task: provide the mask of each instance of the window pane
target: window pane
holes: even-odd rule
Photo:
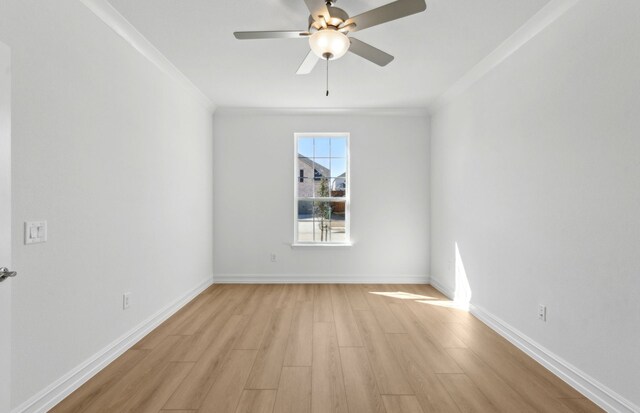
[[[314,208],[313,201],[298,201],[298,220],[312,220],[313,218],[313,214]]]
[[[312,158],[314,156],[313,151],[313,138],[298,138],[298,156],[303,156],[308,158]]]
[[[298,217],[297,221],[298,241],[314,241],[314,223],[313,216],[314,206],[312,201],[298,201]]]
[[[331,138],[314,138],[314,157],[318,158],[319,157],[325,157],[327,158],[331,156],[330,151]]]
[[[330,241],[331,210],[331,203],[326,201],[320,202],[315,201],[314,204],[314,214],[315,226],[314,230],[315,232],[314,241],[326,242]]]
[[[346,207],[346,202],[332,202],[331,209],[332,209],[330,230],[329,237],[332,242],[342,242],[346,241],[346,227],[345,223]]]
[[[331,186],[330,188],[331,183],[329,178],[321,178],[319,179],[315,179],[314,182],[315,189],[314,196],[317,197],[331,197]]]
[[[330,158],[314,158],[314,177],[318,180],[322,178],[328,178],[330,175]]]
[[[346,195],[346,181],[344,177],[340,177],[342,178],[335,178],[331,179],[331,196],[334,197],[345,197]]]
[[[314,196],[314,189],[315,181],[311,178],[303,178],[301,183],[299,178],[297,181],[298,189],[298,197],[310,198]]]
[[[346,158],[346,144],[347,146],[346,138],[331,138],[331,157],[335,157]]]
[[[298,241],[305,242],[309,242],[314,241],[314,224],[313,220],[298,220],[297,224],[298,228]]]
[[[330,174],[332,178],[342,177],[346,176],[346,171],[347,167],[346,163],[346,159],[340,158],[332,158],[331,161],[330,170]]]

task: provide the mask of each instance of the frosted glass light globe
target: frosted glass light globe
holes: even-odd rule
[[[348,51],[350,44],[350,42],[347,36],[341,32],[331,29],[323,29],[316,32],[309,37],[309,43],[311,48],[316,55],[324,60],[329,53],[329,60],[337,59],[343,56]]]

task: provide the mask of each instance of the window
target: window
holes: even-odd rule
[[[349,217],[349,133],[315,134],[296,133],[295,138],[294,193],[295,198],[294,207],[294,244],[315,245],[313,244],[342,245],[350,244]]]

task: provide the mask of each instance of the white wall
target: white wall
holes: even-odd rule
[[[78,1],[5,0],[0,3],[0,39],[13,49],[13,264],[20,274],[13,283],[13,406],[19,404],[212,275],[212,177],[212,115],[174,81],[139,54]],[[22,245],[24,220],[48,220],[48,243],[28,246]],[[132,308],[122,311],[122,293],[132,291]]]
[[[431,277],[451,290],[455,289],[454,261],[457,242],[472,293],[471,303],[481,306],[620,395],[640,406],[640,252],[640,113],[640,46],[640,3],[633,0],[607,1],[583,0],[432,118],[432,206]],[[548,322],[536,320],[539,302],[548,305]]]
[[[429,126],[427,116],[341,115],[266,114],[246,112],[218,111],[214,119],[214,278],[228,280],[247,280],[249,275],[264,280],[383,280],[426,280],[428,272],[428,212]],[[293,235],[293,166],[294,132],[351,132],[351,223],[352,247],[291,247]],[[271,252],[277,254],[277,263],[270,262]]]

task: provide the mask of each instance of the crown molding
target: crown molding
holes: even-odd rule
[[[428,108],[429,113],[433,114],[446,105],[465,92],[477,82],[547,27],[554,22],[581,0],[552,0],[541,9],[522,26],[502,43],[492,52],[483,59],[457,81],[445,92],[437,98],[434,101]]]
[[[213,113],[215,109],[214,103],[177,68],[145,37],[121,14],[106,0],[79,0],[110,28],[153,64],[180,84],[193,95],[196,100],[200,103],[208,110]]]
[[[292,115],[307,116],[311,115],[320,116],[324,115],[343,116],[352,116],[356,115],[365,116],[401,116],[428,117],[429,113],[426,108],[344,108],[280,108],[258,107],[218,107],[215,113],[225,115]]]

